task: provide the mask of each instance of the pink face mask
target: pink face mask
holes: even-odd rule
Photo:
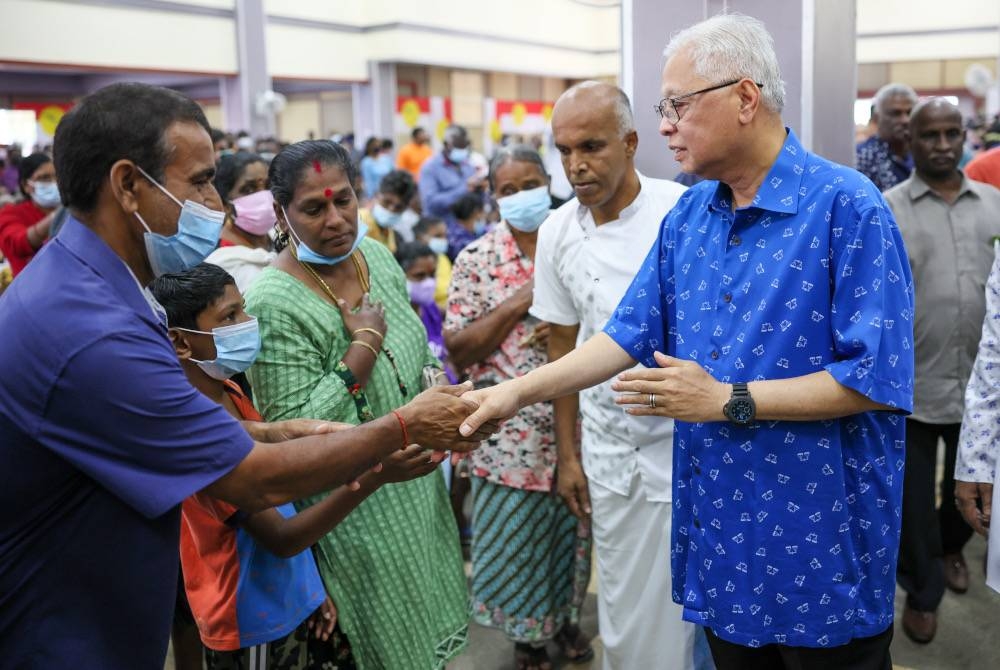
[[[272,192],[267,189],[231,200],[236,212],[235,224],[241,229],[253,235],[264,235],[276,224],[276,217],[273,206],[274,202]]]

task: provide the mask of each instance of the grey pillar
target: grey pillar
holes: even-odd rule
[[[394,134],[393,125],[397,92],[396,64],[388,62],[369,62],[369,84],[352,84],[352,107],[356,140],[356,146],[361,147],[368,137],[375,136],[386,138],[392,138]]]
[[[276,131],[276,122],[274,113],[256,114],[255,102],[260,94],[271,89],[271,79],[267,68],[266,47],[266,17],[263,0],[236,0],[235,11],[235,21],[238,73],[236,77],[219,79],[220,97],[227,128],[234,131],[245,130],[255,137],[274,135]]]
[[[666,3],[661,0],[622,0],[622,84],[633,103],[640,140],[636,163],[641,172],[651,176],[672,177],[680,170],[665,147],[665,139],[658,135],[658,122],[651,108],[661,99],[660,80],[663,63],[662,52],[671,35],[683,28],[723,11],[744,13],[762,20],[774,38],[778,58],[786,88],[784,119],[807,148],[832,160],[849,165],[854,163],[854,135],[853,106],[856,95],[856,37],[855,0],[695,0],[685,3]]]

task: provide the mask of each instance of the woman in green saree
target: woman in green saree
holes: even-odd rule
[[[263,347],[249,375],[259,409],[268,421],[305,417],[357,424],[390,413],[420,392],[427,367],[440,365],[428,348],[424,326],[410,305],[405,278],[389,251],[360,231],[350,157],[341,146],[325,141],[304,141],[288,147],[274,158],[268,173],[278,221],[291,240],[272,266],[265,269],[246,296],[247,310],[259,319]],[[434,471],[420,479],[381,487],[314,547],[321,576],[339,611],[338,618],[360,670],[386,669],[397,670],[442,668],[466,646],[468,627],[468,598],[457,530],[441,473]],[[317,502],[322,496],[297,502],[299,509]]]

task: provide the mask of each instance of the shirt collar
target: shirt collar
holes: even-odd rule
[[[915,201],[930,193],[937,197],[939,197],[927,183],[914,171],[910,178],[910,182],[908,186],[908,192],[911,200]],[[978,197],[978,193],[972,188],[970,181],[963,172],[961,186],[956,201],[960,198],[967,194]]]
[[[502,221],[496,224],[492,233],[494,237],[496,260],[497,266],[512,262],[519,262],[523,259],[526,259],[512,233],[509,226],[506,222]]]
[[[798,212],[799,194],[804,167],[808,153],[798,140],[793,131],[786,127],[787,136],[781,150],[767,175],[761,184],[750,206],[761,209],[779,213],[794,214]],[[714,210],[727,212],[732,211],[732,193],[729,185],[719,182],[710,204]]]
[[[632,202],[620,211],[617,221],[621,221],[628,220],[639,212],[642,208],[647,200],[651,187],[649,184],[649,178],[645,177],[642,173],[637,170],[635,171],[640,183],[640,190]],[[596,225],[588,207],[580,205],[577,199],[577,204],[576,217],[581,226],[594,228]]]
[[[126,263],[95,233],[88,227],[70,215],[54,241],[60,244],[103,279],[122,299],[128,306],[143,318],[153,323],[165,325],[165,312],[148,291],[140,283]]]

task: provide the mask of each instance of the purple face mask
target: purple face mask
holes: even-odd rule
[[[434,296],[436,288],[436,279],[432,276],[418,282],[407,280],[407,286],[412,303],[420,305],[428,304],[434,301]]]

